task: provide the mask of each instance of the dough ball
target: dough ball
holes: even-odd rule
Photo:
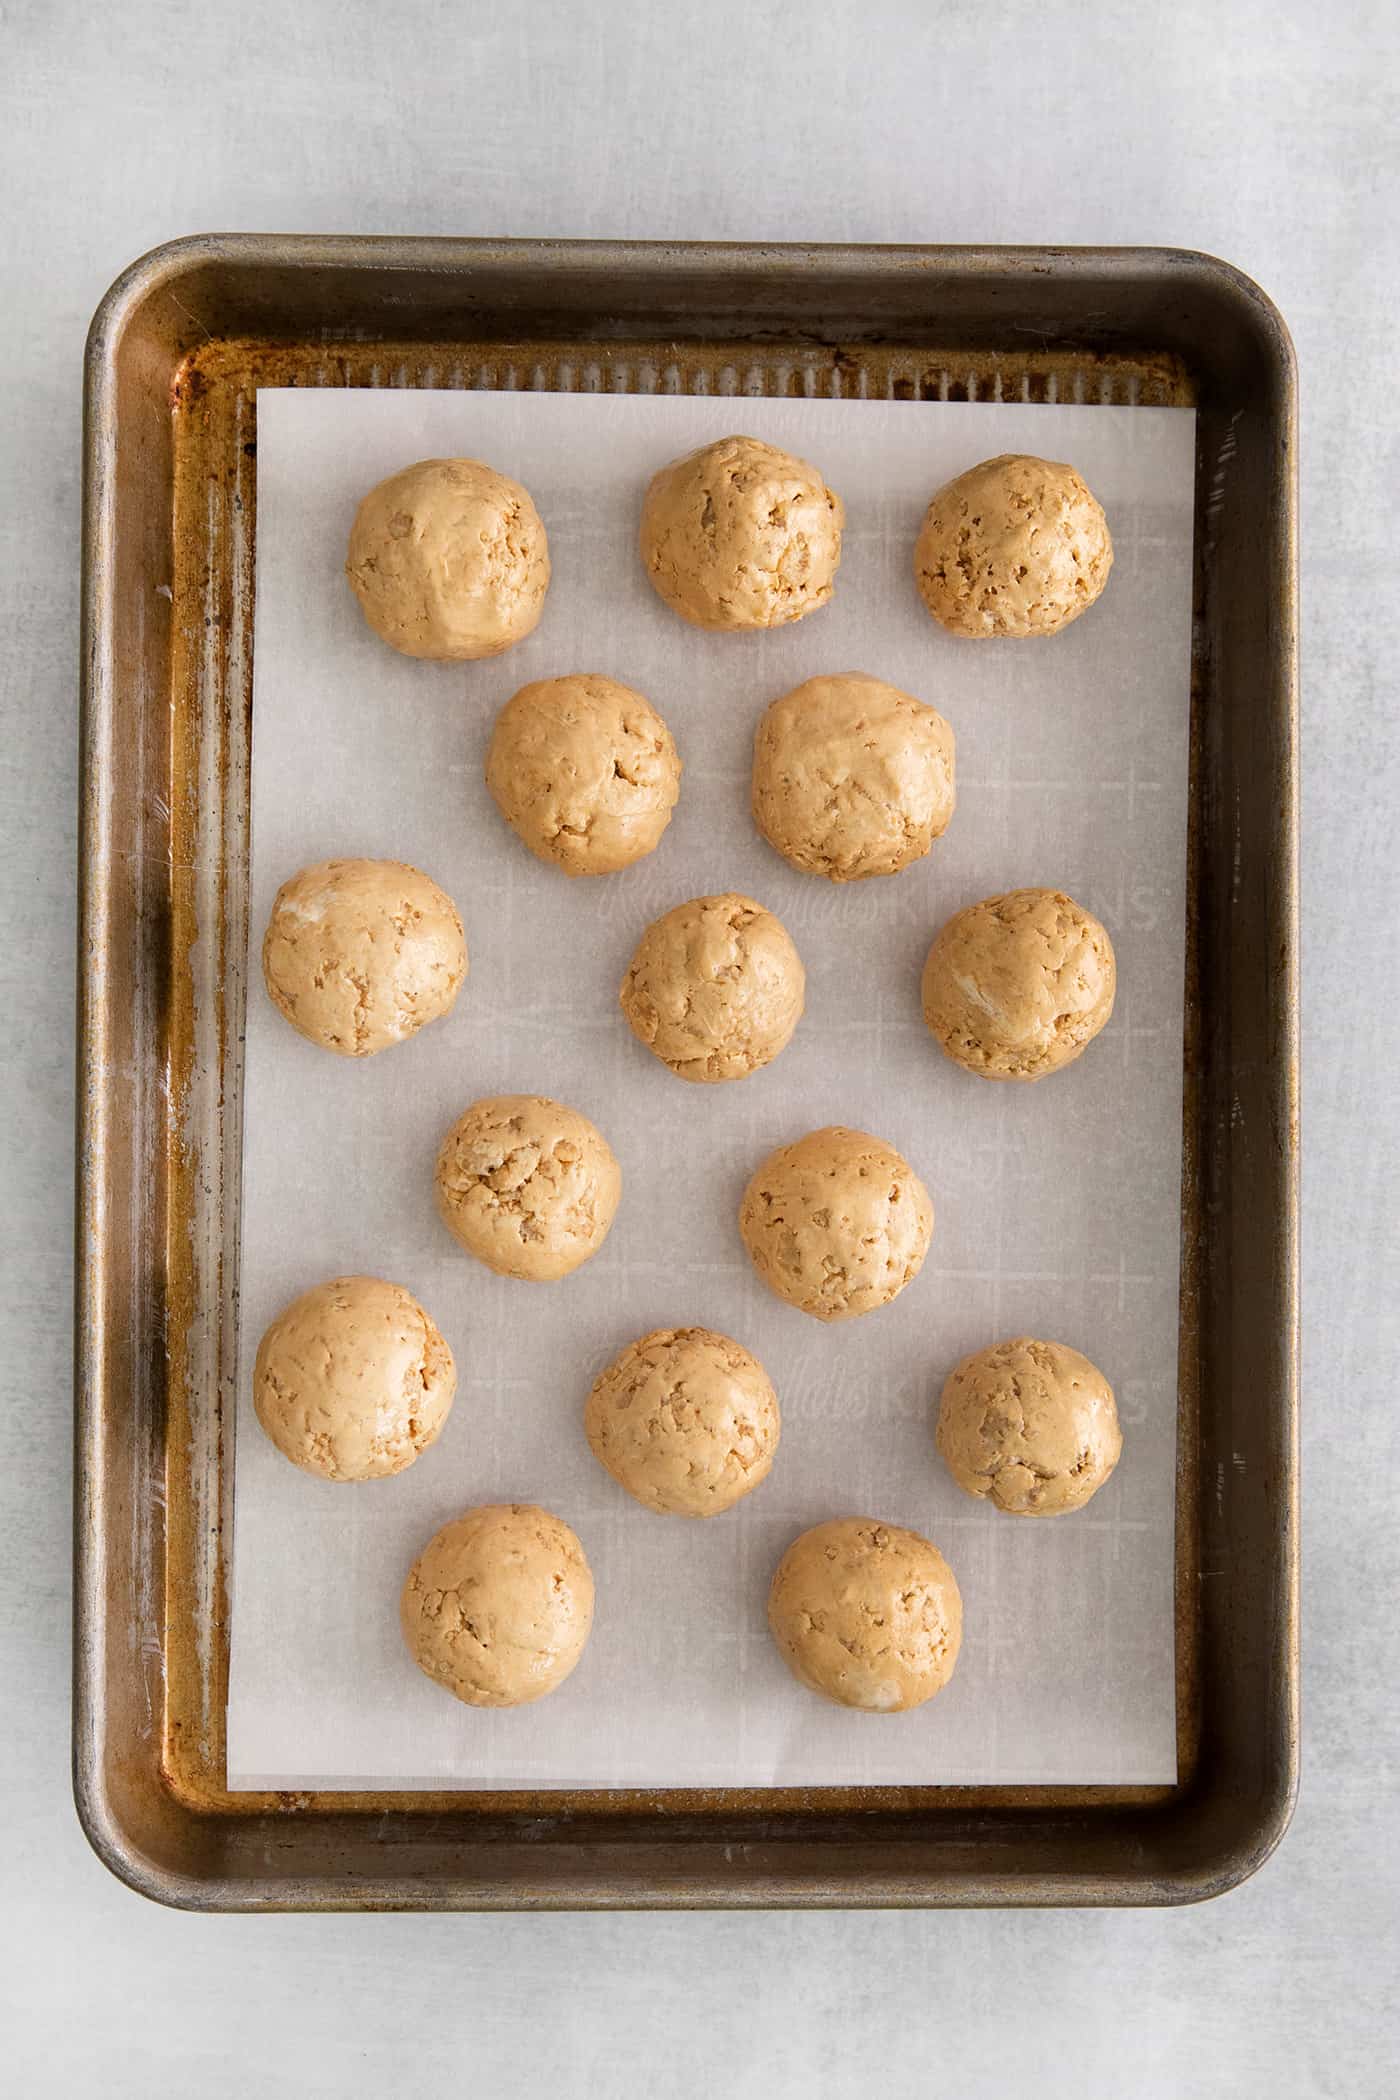
[[[779,919],[751,899],[734,892],[685,902],[654,922],[641,937],[620,990],[620,1003],[635,1036],[680,1078],[700,1083],[742,1079],[772,1062],[789,1042],[804,1009],[805,972],[795,946]]]
[[[992,1345],[959,1361],[943,1386],[936,1435],[937,1446],[959,1488],[1017,1516],[1051,1516],[1080,1508],[1111,1475],[1120,1455],[1122,1442],[1112,1387],[1092,1362],[1067,1345],[1023,1337]]]
[[[1025,455],[1004,455],[979,464],[947,484],[933,497],[916,543],[914,565],[917,584],[927,609],[949,631],[968,638],[1049,636],[1069,624],[1094,603],[1106,584],[1114,557],[1105,513],[1079,475],[1070,466]]]
[[[464,1112],[442,1142],[436,1165],[436,1197],[441,1218],[463,1247],[497,1273],[534,1282],[563,1278],[598,1251],[611,1228],[621,1193],[621,1173],[614,1155],[596,1127],[576,1110],[544,1097],[514,1095],[479,1099]]]
[[[929,951],[921,981],[925,1022],[947,1055],[967,1070],[989,1079],[1033,1081],[1074,1061],[1106,1024],[1113,1010],[1116,982],[1115,954],[1104,926],[1067,896],[1054,890],[1027,888],[982,900],[958,913],[941,928]]]
[[[778,1648],[798,1681],[836,1703],[869,1712],[899,1712],[919,1706],[943,1688],[954,1672],[962,1637],[962,1602],[954,1574],[935,1546],[916,1532],[866,1518],[844,1517],[803,1532],[788,1548],[774,1574],[768,1604],[769,1625]]]
[[[595,1381],[585,1407],[585,1432],[594,1455],[615,1480],[644,1507],[658,1513],[705,1518],[730,1508],[768,1476],[778,1442],[781,1421],[776,1393],[762,1365],[736,1341],[704,1328],[659,1329],[629,1344]]]
[[[844,510],[840,499],[810,464],[752,437],[731,436],[704,447],[662,469],[651,482],[644,501],[639,542],[645,573],[662,599],[689,622],[712,631],[766,630],[801,618],[829,602],[840,557]]]
[[[510,1504],[473,1507],[438,1531],[413,1564],[400,1597],[401,1626],[410,1654],[424,1673],[463,1702],[479,1708],[504,1708],[530,1703],[555,1690],[574,1669],[587,1642],[592,1622],[595,1584],[578,1537],[561,1519],[536,1505]]]
[[[411,465],[378,484],[361,502],[350,535],[346,572],[367,622],[380,638],[411,658],[472,661],[497,655],[525,638],[538,623],[551,575],[545,528],[526,489],[487,465],[471,459],[430,459]]]
[[[746,1188],[739,1212],[740,1233],[757,1273],[774,1293],[799,1309],[827,1323],[852,1318],[886,1305],[919,1273],[933,1232],[933,1206],[926,1188],[899,1153],[875,1136],[834,1125],[775,1150],[761,1165]]]
[[[505,704],[497,719],[486,762],[486,783],[502,815],[533,854],[573,875],[603,874],[626,867],[656,849],[679,795],[682,764],[666,724],[644,696],[603,675],[577,674],[526,684]]]
[[[403,1286],[368,1276],[349,1276],[323,1282],[296,1299],[269,1325],[258,1346],[253,1375],[254,1404],[261,1426],[283,1455],[304,1470],[336,1482],[374,1480],[402,1472],[438,1437],[452,1405],[457,1376],[451,1350],[426,1310]]]
[[[451,1010],[469,968],[463,926],[452,899],[422,871],[402,862],[349,859],[315,863],[291,877],[278,891],[263,942],[262,961],[267,992],[284,1017],[307,1040],[345,1057],[366,1057],[402,1041]]]
[[[847,673],[810,679],[773,702],[761,719],[755,737],[752,788],[753,819],[768,842],[796,868],[838,882],[896,873],[925,854],[949,824],[955,806],[953,730],[934,709],[868,674]]]

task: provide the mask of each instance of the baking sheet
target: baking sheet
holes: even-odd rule
[[[360,1065],[326,1057],[281,1023],[250,970],[245,1079],[242,1311],[227,1742],[231,1788],[1169,1782],[1174,1779],[1173,1546],[1193,415],[1183,410],[507,393],[270,390],[259,393],[251,920],[255,952],[278,883],[303,863],[339,853],[408,858],[445,884],[463,910],[473,966],[455,1013],[410,1043]],[[900,878],[839,887],[793,872],[754,833],[746,811],[751,731],[767,700],[818,670],[871,670],[938,706],[957,730],[959,809],[947,837]],[[506,658],[467,667],[398,658],[365,629],[340,569],[353,508],[368,485],[415,457],[481,455],[530,486],[549,530],[555,576],[540,628]],[[459,1362],[458,1400],[440,1443],[397,1480],[339,1488],[295,1472],[261,1436],[247,1386],[258,1334],[287,1299],[320,1278],[357,1269],[408,1283],[442,1325]],[[649,591],[634,552],[644,480],[674,454],[738,428],[814,457],[848,506],[835,603],[779,634],[709,638],[679,622]],[[469,1711],[420,1676],[400,1645],[396,1596],[410,1560],[438,1525],[474,1501],[537,1499],[574,1524],[598,1580],[596,1629],[581,1665],[558,1695],[512,1714]],[[483,788],[482,759],[496,709],[525,680],[574,669],[606,670],[648,693],[672,726],[686,766],[680,804],[658,853],[625,874],[574,883],[532,859],[505,828]],[[915,1526],[947,1554],[965,1596],[965,1648],[949,1689],[908,1717],[844,1714],[797,1687],[769,1644],[763,1608],[771,1567],[799,1529],[848,1511]],[[994,1087],[962,1075],[934,1049],[919,1016],[918,971],[936,925],[973,898],[1026,882],[1065,887],[1110,926],[1121,973],[1114,1021],[1076,1066],[1035,1088]],[[914,533],[931,489],[973,461],[1009,449],[1072,459],[1106,503],[1118,559],[1101,604],[1054,642],[979,646],[948,638],[921,610],[909,573]],[[765,1361],[783,1401],[784,1438],[770,1479],[737,1510],[703,1524],[649,1516],[595,1465],[580,1428],[590,1379],[623,1343],[654,1325],[695,1323],[731,1332]],[[834,1120],[875,1130],[907,1154],[934,1194],[938,1227],[922,1274],[889,1309],[831,1329],[781,1305],[751,1275],[733,1220],[747,1174],[772,1145]],[[550,1092],[594,1117],[622,1161],[625,1199],[604,1252],[561,1285],[496,1279],[458,1250],[435,1216],[430,1179],[439,1136],[471,1098],[496,1091]],[[757,896],[788,924],[808,966],[808,1013],[776,1065],[740,1085],[687,1088],[635,1043],[616,1006],[616,987],[644,924],[687,896],[731,887]],[[1071,1341],[1106,1369],[1118,1393],[1126,1444],[1116,1476],[1085,1511],[1057,1522],[1017,1522],[958,1493],[932,1447],[932,1408],[945,1371],[964,1351],[1023,1330]]]

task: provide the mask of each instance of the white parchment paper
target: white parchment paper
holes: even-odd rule
[[[1172,1592],[1193,415],[1161,409],[282,389],[259,394],[252,872],[242,1247],[243,1362],[237,1442],[228,1741],[229,1785],[351,1787],[1171,1781],[1175,1776]],[[756,836],[746,810],[751,732],[767,701],[807,675],[850,667],[874,672],[939,707],[957,730],[959,808],[947,837],[901,877],[839,887],[794,872]],[[483,456],[530,487],[548,527],[555,575],[540,628],[507,657],[471,667],[415,664],[370,635],[341,573],[350,518],[369,485],[414,458]],[[357,1270],[407,1283],[446,1331],[460,1368],[457,1404],[440,1442],[399,1479],[355,1487],[320,1483],[288,1466],[259,1432],[247,1387],[257,1336],[286,1301],[316,1280]],[[737,428],[813,457],[845,500],[849,517],[835,604],[778,634],[707,638],[666,611],[643,580],[633,542],[642,486],[668,457]],[[333,854],[400,857],[425,867],[460,904],[472,970],[454,1015],[373,1061],[344,1063],[301,1042],[265,1000],[255,954],[277,885],[298,866]],[[400,1644],[396,1597],[415,1551],[465,1505],[504,1498],[542,1501],[577,1528],[598,1581],[595,1631],[582,1663],[558,1695],[513,1713],[469,1711],[420,1676]],[[494,712],[528,678],[599,669],[641,688],[670,722],[686,764],[680,805],[659,851],[625,874],[574,883],[528,856],[493,810],[481,773]],[[949,1689],[909,1717],[845,1714],[796,1686],[769,1643],[763,1613],[771,1567],[799,1529],[853,1511],[916,1527],[944,1549],[966,1600],[963,1656]],[[1121,972],[1114,1021],[1076,1066],[1029,1089],[974,1081],[942,1059],[919,1018],[919,968],[937,924],[977,896],[1031,882],[1067,888],[1111,928]],[[1107,506],[1118,558],[1100,605],[1053,642],[959,643],[926,617],[910,579],[911,544],[930,492],[973,461],[1009,449],[1072,459]],[[627,1340],[654,1326],[689,1322],[732,1332],[767,1364],[783,1402],[783,1443],[766,1485],[728,1515],[701,1524],[645,1514],[593,1462],[580,1423],[590,1379]],[[876,1131],[907,1154],[934,1193],[937,1232],[921,1277],[887,1310],[829,1329],[780,1304],[751,1275],[734,1224],[744,1180],[774,1144],[835,1120]],[[498,1280],[458,1250],[434,1214],[430,1182],[438,1138],[471,1098],[498,1091],[548,1092],[597,1120],[622,1162],[626,1193],[606,1249],[563,1284]],[[755,895],[785,920],[808,966],[808,1013],[777,1064],[742,1084],[686,1087],[632,1040],[615,998],[632,946],[649,919],[691,895],[733,888]],[[931,1407],[958,1355],[1020,1331],[1071,1341],[1105,1369],[1118,1392],[1126,1445],[1116,1476],[1083,1513],[1019,1522],[961,1496],[933,1450]]]

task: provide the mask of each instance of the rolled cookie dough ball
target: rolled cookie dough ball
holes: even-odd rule
[[[844,510],[841,501],[809,463],[751,437],[729,436],[669,464],[653,478],[644,500],[639,546],[646,575],[670,608],[697,626],[714,631],[766,630],[801,618],[829,602],[840,555]]]
[[[943,1688],[953,1673],[962,1637],[962,1602],[954,1574],[935,1546],[915,1532],[866,1518],[848,1517],[829,1521],[803,1533],[788,1547],[773,1576],[768,1605],[769,1626],[780,1653],[800,1682],[838,1704],[871,1712],[898,1712],[919,1706]]]
[[[267,992],[284,1017],[307,1040],[345,1057],[366,1057],[400,1042],[451,1010],[467,973],[468,959],[462,923],[452,899],[422,871],[402,862],[348,859],[314,863],[293,876],[278,891],[263,942],[262,961]]]
[[[526,490],[488,465],[469,459],[429,459],[409,466],[375,486],[361,502],[350,534],[346,571],[366,621],[380,638],[411,658],[472,661],[497,655],[528,635],[538,622],[551,575],[545,528]]]
[[[412,1566],[400,1598],[401,1627],[412,1658],[423,1672],[465,1704],[484,1708],[506,1708],[533,1702],[556,1689],[574,1669],[588,1640],[593,1615],[594,1581],[581,1545],[570,1526],[539,1506],[485,1505],[467,1511],[437,1532]]]
[[[654,922],[641,937],[620,990],[620,1004],[636,1037],[680,1078],[698,1083],[743,1079],[774,1060],[790,1040],[805,1006],[805,972],[795,946],[779,920],[753,900],[734,892],[685,902]]]
[[[666,723],[642,695],[603,675],[577,674],[526,684],[504,705],[497,719],[486,762],[486,783],[503,816],[531,852],[572,876],[610,873],[643,858],[657,847],[677,800],[682,765]]]
[[[941,928],[929,951],[921,981],[924,1020],[947,1056],[969,1071],[989,1079],[1033,1081],[1076,1060],[1112,1015],[1116,984],[1116,963],[1110,938],[1099,921],[1062,892],[1028,888],[985,899],[958,913]]]
[[[899,1153],[877,1137],[834,1125],[775,1150],[758,1169],[745,1190],[739,1213],[740,1232],[757,1273],[774,1293],[799,1309],[827,1323],[852,1318],[886,1305],[916,1276],[924,1260],[933,1230],[933,1206],[926,1188]]]
[[[463,1113],[442,1142],[436,1165],[436,1197],[441,1218],[463,1247],[497,1273],[532,1281],[562,1279],[599,1250],[611,1226],[621,1193],[621,1169],[597,1127],[576,1110],[544,1097],[510,1095],[477,1100]]]
[[[254,1404],[261,1426],[283,1455],[304,1470],[336,1482],[371,1480],[403,1472],[438,1437],[452,1405],[457,1375],[451,1350],[426,1310],[403,1286],[368,1276],[349,1276],[326,1281],[298,1297],[269,1325],[258,1346],[253,1377]]]
[[[1112,1387],[1092,1362],[1068,1345],[1022,1337],[992,1345],[959,1361],[943,1386],[936,1435],[937,1446],[959,1488],[1017,1516],[1051,1516],[1080,1508],[1110,1476],[1120,1456],[1122,1442]]]
[[[847,673],[810,679],[771,703],[755,735],[751,810],[761,834],[794,866],[837,882],[896,873],[923,855],[946,828],[954,811],[954,733],[935,709],[867,674]]]
[[[703,1519],[726,1510],[760,1484],[772,1467],[781,1421],[776,1393],[762,1365],[736,1341],[704,1328],[659,1329],[629,1344],[595,1381],[585,1407],[585,1432],[595,1457],[629,1494],[651,1511]]]
[[[1053,635],[1089,608],[1103,590],[1113,563],[1113,549],[1104,511],[1081,478],[1070,466],[1026,455],[1004,455],[979,464],[947,484],[933,497],[916,543],[914,565],[917,586],[928,610],[947,630],[967,638]]]

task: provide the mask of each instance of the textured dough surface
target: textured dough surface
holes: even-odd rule
[[[768,1604],[769,1625],[777,1647],[799,1682],[836,1703],[870,1712],[898,1712],[917,1707],[938,1692],[952,1676],[962,1640],[962,1602],[954,1575],[936,1546],[915,1532],[867,1518],[847,1517],[826,1522],[800,1535],[788,1548],[774,1574]]]
[[[929,612],[953,633],[968,638],[1039,636],[1056,633],[1089,608],[1104,589],[1113,563],[1112,541],[1102,508],[1073,467],[1027,455],[1003,455],[975,466],[940,489],[931,501],[915,545],[914,568],[918,589]]]
[[[620,990],[620,1004],[636,1037],[679,1077],[696,1083],[743,1079],[774,1060],[790,1040],[805,1007],[805,971],[795,946],[779,919],[753,900],[736,892],[688,900],[653,923],[641,937]]]
[[[543,1096],[505,1096],[480,1099],[467,1109],[444,1138],[438,1157],[435,1181],[439,1213],[460,1244],[497,1273],[531,1281],[559,1280],[597,1252],[608,1234],[620,1199],[621,1176],[617,1161],[598,1129],[579,1112]]]
[[[1112,1474],[1121,1452],[1122,1441],[1113,1389],[1091,1360],[1066,1345],[1024,1337],[993,1344],[960,1360],[943,1386],[936,1432],[936,1444],[954,1480],[966,1492],[1016,1516],[1051,1516],[1080,1508]]]
[[[486,762],[486,783],[502,815],[533,854],[573,875],[603,874],[621,869],[651,853],[659,843],[678,797],[682,765],[668,727],[646,698],[621,683],[600,674],[574,674],[526,684],[504,705],[497,719]]]
[[[414,1661],[432,1680],[470,1706],[500,1708],[530,1703],[555,1690],[577,1665],[591,1630],[594,1599],[593,1577],[577,1536],[561,1519],[536,1505],[510,1504],[472,1508],[439,1530],[415,1561],[401,1593],[400,1614],[403,1635]]]
[[[284,1456],[305,1470],[335,1482],[365,1481],[401,1473],[438,1437],[452,1405],[457,1375],[451,1350],[426,1310],[405,1287],[367,1275],[332,1278],[301,1295],[269,1325],[257,1349],[253,1378],[254,1404],[262,1428]]]
[[[362,500],[350,533],[346,572],[366,620],[378,636],[405,655],[431,660],[474,660],[498,655],[529,634],[538,622],[551,575],[545,528],[526,489],[481,461],[457,458],[418,461],[381,482]]]
[[[348,859],[314,863],[290,878],[278,891],[263,942],[262,961],[267,992],[284,1017],[309,1041],[344,1056],[367,1057],[403,1040],[451,1010],[469,967],[462,921],[451,898],[422,871],[401,862]]]
[[[704,1518],[726,1510],[760,1484],[771,1468],[781,1428],[777,1395],[762,1365],[735,1340],[705,1328],[659,1329],[630,1343],[594,1382],[585,1407],[585,1433],[596,1458],[627,1492],[652,1512]]]
[[[752,437],[737,435],[714,442],[666,466],[652,479],[644,501],[638,545],[646,574],[659,595],[676,613],[710,631],[766,630],[801,618],[829,602],[840,557],[844,508],[811,464]]]
[[[838,882],[896,873],[926,853],[950,823],[955,803],[953,730],[934,709],[878,679],[854,672],[811,678],[770,704],[755,733],[751,810],[760,832],[794,867]]]
[[[1116,961],[1109,936],[1101,923],[1061,891],[1027,888],[984,899],[958,913],[942,927],[931,945],[921,981],[925,1023],[948,1056],[969,1071],[989,1079],[1033,1081],[1074,1061],[1111,1018],[1116,990]]]
[[[770,1153],[749,1182],[738,1213],[741,1235],[758,1274],[779,1298],[828,1323],[859,1316],[887,1304],[916,1276],[924,1260],[933,1230],[933,1206],[927,1190],[900,1154],[882,1140],[859,1131],[833,1125]]]

